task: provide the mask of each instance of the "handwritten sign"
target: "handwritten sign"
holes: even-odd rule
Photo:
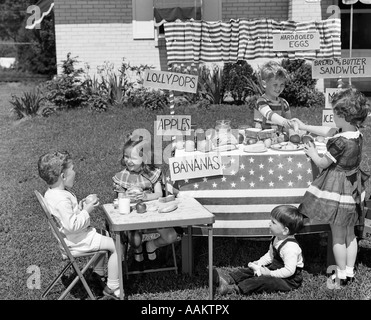
[[[322,125],[325,126],[332,127],[336,127],[336,126],[333,119],[333,110],[331,109],[324,109],[322,112]]]
[[[334,96],[336,93],[341,91],[343,89],[339,88],[326,88],[325,93],[325,109],[332,109],[332,100]]]
[[[143,85],[146,87],[153,88],[170,90],[186,92],[192,93],[196,93],[197,91],[198,76],[193,75],[189,74],[185,74],[162,71],[156,70],[147,70],[144,76],[144,81]]]
[[[355,57],[353,58],[343,58],[321,59],[314,59],[312,66],[312,78],[315,79],[336,78],[341,77],[347,78],[362,77],[371,77],[371,57]]]
[[[169,136],[182,135],[189,136],[191,133],[191,115],[158,115],[155,122],[155,126],[156,130],[155,131],[157,135],[165,136]]]
[[[318,32],[313,32],[309,33],[303,32],[297,32],[293,33],[285,33],[273,34],[273,51],[287,51],[320,50],[320,36]]]
[[[204,153],[200,154],[194,154],[190,156],[179,157],[175,157],[169,158],[170,177],[172,181],[190,179],[194,178],[201,177],[213,176],[222,174],[222,164],[221,155],[217,153]]]

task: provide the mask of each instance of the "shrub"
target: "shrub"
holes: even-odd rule
[[[41,103],[44,98],[42,96],[39,90],[34,90],[30,92],[23,92],[23,95],[19,97],[14,95],[10,96],[13,98],[9,101],[12,106],[12,110],[16,115],[18,119],[20,119],[31,116],[42,115],[43,111],[42,105]]]
[[[165,108],[169,104],[169,100],[168,95],[166,92],[159,90],[155,90],[149,89],[142,87],[132,91],[128,98],[128,104],[133,107],[143,107],[150,110],[160,110]]]
[[[46,99],[55,104],[56,106],[69,109],[87,105],[89,98],[85,86],[85,81],[82,80],[81,77],[84,72],[81,68],[75,70],[75,64],[78,62],[77,57],[71,58],[71,53],[67,53],[67,59],[62,61],[62,74],[54,79],[46,82],[46,83],[43,89]]]
[[[289,75],[289,79],[281,96],[286,99],[291,106],[304,107],[323,107],[324,103],[324,94],[318,91],[315,87],[317,80],[312,78],[312,69],[310,65],[305,60],[299,59],[295,60],[283,59],[282,62],[282,66],[288,71]]]
[[[243,60],[241,60],[235,63],[225,63],[223,70],[223,75],[222,86],[221,90],[223,97],[226,92],[230,92],[231,95],[234,100],[235,104],[243,104],[247,96],[253,94],[248,87],[247,79],[251,79],[257,83],[257,79],[254,73],[254,71],[250,64]]]
[[[212,69],[203,64],[199,69],[198,74],[199,74],[198,83],[197,95],[199,99],[199,105],[220,104],[223,102],[223,94],[221,89],[223,81],[223,75],[222,71],[218,65],[213,65]]]

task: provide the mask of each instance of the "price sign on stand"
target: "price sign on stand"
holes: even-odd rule
[[[338,88],[326,88],[325,93],[325,109],[332,109],[332,100],[334,96],[337,92],[339,92],[344,89]]]
[[[173,157],[169,159],[170,176],[172,181],[182,180],[203,177],[219,175],[223,174],[223,166],[221,157],[220,153],[200,153],[182,157]]]
[[[292,33],[281,33],[273,34],[273,51],[303,51],[320,50],[320,36],[318,32],[296,32]]]
[[[186,74],[170,72],[155,70],[147,70],[144,76],[144,81],[143,85],[146,87],[153,88],[162,89],[192,93],[196,93],[197,91],[198,76],[190,74]]]
[[[351,58],[327,58],[315,59],[312,64],[312,78],[315,79],[338,78],[341,77],[345,78],[366,77],[371,77],[371,57],[355,57]]]

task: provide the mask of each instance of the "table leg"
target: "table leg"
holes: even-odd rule
[[[213,300],[213,278],[212,274],[213,262],[213,232],[212,225],[209,225],[208,228],[208,246],[209,254],[208,252],[209,264],[209,299],[212,300]]]
[[[192,275],[193,271],[193,253],[192,236],[192,226],[188,226],[188,271],[189,275]]]
[[[116,232],[116,248],[118,263],[119,280],[120,294],[120,300],[123,300],[124,296],[123,278],[122,265],[122,249],[121,245],[120,232]]]
[[[189,235],[187,234],[188,235],[184,235],[181,242],[181,246],[182,264],[182,273],[189,273],[188,267],[189,269],[189,263],[188,261],[190,257],[189,258],[188,240]]]

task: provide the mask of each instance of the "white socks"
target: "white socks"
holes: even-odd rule
[[[346,276],[349,277],[354,277],[354,267],[352,267],[346,266],[345,272],[346,270]]]
[[[337,275],[339,279],[346,279],[347,273],[346,275],[346,270],[340,270],[338,266],[337,269]]]
[[[108,278],[107,281],[107,287],[115,292],[113,293],[118,297],[120,293],[119,283],[119,279],[113,280],[112,280]]]

